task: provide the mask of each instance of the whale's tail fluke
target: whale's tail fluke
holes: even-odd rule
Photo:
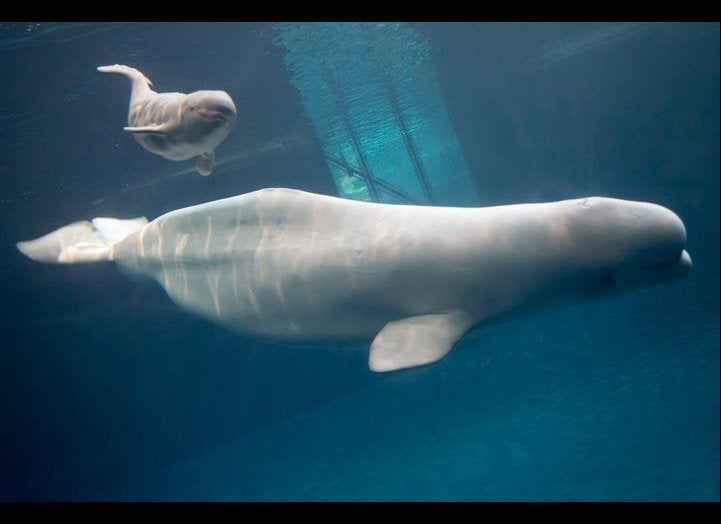
[[[113,74],[120,74],[127,77],[131,81],[132,89],[132,97],[144,95],[148,93],[152,93],[153,84],[143,73],[136,69],[125,65],[115,64],[114,65],[102,66],[97,67],[98,72]]]
[[[36,239],[16,243],[17,247],[23,254],[32,259],[40,262],[51,263],[70,264],[113,260],[112,246],[143,227],[149,222],[144,216],[133,219],[125,220],[110,218],[94,218],[92,222],[86,221],[75,222]]]

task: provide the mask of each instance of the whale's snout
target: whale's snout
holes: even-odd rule
[[[653,285],[688,275],[693,267],[691,257],[686,249],[687,235],[685,225],[679,216],[669,209],[653,203],[622,200],[603,197],[590,197],[571,201],[575,226],[574,237],[577,241],[577,250],[591,267],[595,266],[601,283],[592,289],[619,290]]]
[[[630,251],[628,260],[638,264],[652,266],[668,264],[675,264],[679,262],[686,247],[687,235],[685,225],[678,215],[672,211],[659,205],[647,203],[634,203],[631,212],[635,218],[635,225],[632,221],[629,229],[632,233],[633,238],[631,242],[632,247]]]
[[[211,91],[205,96],[201,105],[201,111],[204,116],[210,119],[220,119],[224,121],[232,123],[237,118],[237,112],[235,104],[229,95],[223,91]]]
[[[684,277],[689,274],[693,266],[691,257],[686,248],[687,235],[684,223],[676,213],[659,205],[647,203],[634,203],[635,208],[631,210],[638,222],[631,230],[635,231],[630,253],[621,265],[620,272],[627,274],[629,284],[644,286]]]
[[[185,118],[187,118],[190,126],[197,125],[214,131],[221,128],[227,131],[232,127],[237,117],[237,112],[235,104],[229,94],[224,91],[212,91],[206,90],[192,93],[188,95],[184,104],[185,110]]]

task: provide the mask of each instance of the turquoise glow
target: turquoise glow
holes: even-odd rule
[[[340,195],[352,199],[380,202],[469,205],[477,204],[477,197],[455,132],[447,114],[431,61],[429,44],[417,31],[402,23],[285,23],[275,25],[280,35],[275,42],[286,50],[284,61],[300,94],[305,113],[313,125]]]

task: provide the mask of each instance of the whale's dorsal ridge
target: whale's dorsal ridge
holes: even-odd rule
[[[256,234],[263,226],[282,227],[287,230],[305,230],[310,227],[331,233],[337,229],[336,223],[346,214],[343,206],[344,200],[334,197],[309,193],[300,190],[281,188],[265,188],[248,193],[172,211],[157,218],[156,222],[166,230],[179,231],[189,235],[208,235],[208,221],[212,222],[213,235],[220,239],[224,235],[231,236],[237,231],[243,231],[252,235]],[[313,211],[322,199],[330,199],[341,204],[324,209],[325,215],[319,219],[314,216]],[[226,248],[224,243],[211,242],[209,249],[224,252]]]
[[[379,372],[394,371],[433,363],[444,357],[458,340],[476,323],[469,314],[462,311],[455,312],[415,316],[390,322],[384,326],[373,341],[369,356],[369,366],[372,371]]]

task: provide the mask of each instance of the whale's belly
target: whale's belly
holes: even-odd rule
[[[143,148],[155,154],[162,156],[167,159],[177,161],[187,160],[201,155],[207,151],[207,147],[181,139],[170,139],[165,137],[150,135],[135,135],[135,138]]]
[[[198,156],[209,150],[208,144],[201,140],[190,140],[184,134],[181,124],[181,118],[182,102],[186,95],[178,93],[160,93],[139,100],[131,106],[128,118],[128,125],[132,127],[140,127],[157,124],[171,123],[171,128],[167,133],[159,134],[134,134],[133,136],[140,145],[147,150],[171,160],[178,161],[187,160]]]

